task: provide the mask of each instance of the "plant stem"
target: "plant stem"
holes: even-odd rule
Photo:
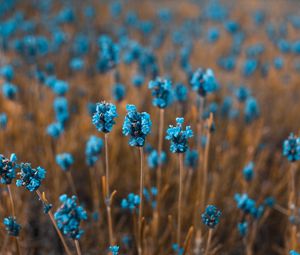
[[[66,172],[69,184],[71,187],[71,189],[74,195],[76,195],[78,197],[75,186],[74,180],[70,171],[68,171]]]
[[[142,253],[142,224],[143,206],[143,198],[144,180],[143,161],[143,147],[139,147],[140,157],[140,188],[139,192],[140,200],[139,208],[138,221],[138,254],[141,255]]]
[[[182,186],[183,168],[183,153],[179,153],[178,158],[179,156],[179,188],[178,203],[177,225],[177,243],[180,248],[181,238],[181,220],[182,202]]]
[[[67,254],[70,255],[72,254],[69,249],[65,241],[63,236],[56,223],[53,215],[51,211],[51,209],[48,213],[48,214],[53,225],[54,226],[57,233],[62,243]],[[40,200],[43,201],[43,198],[39,190],[36,190],[36,192]]]
[[[208,130],[207,134],[207,138],[205,147],[203,169],[203,175],[202,192],[202,200],[201,198],[202,205],[201,210],[203,210],[206,203],[206,194],[207,188],[208,170],[208,160],[209,156],[210,140],[211,134],[209,130]]]
[[[290,186],[291,188],[289,198],[289,206],[290,216],[295,216],[296,202],[296,196],[295,181],[295,177],[296,165],[293,161],[293,163],[291,163],[290,172]],[[291,228],[291,247],[292,249],[296,249],[297,245],[297,229],[296,225],[292,225]]]
[[[109,185],[109,170],[108,153],[108,135],[106,132],[105,137],[105,165],[106,169],[105,167],[106,183],[107,183],[106,188],[106,194],[108,198],[110,196]]]
[[[205,254],[203,255],[208,255],[209,253],[211,243],[212,235],[212,231],[214,230],[210,229],[209,229],[207,242],[206,247]]]
[[[81,251],[80,247],[79,242],[78,240],[74,240],[76,248],[77,255],[81,255]]]
[[[164,109],[160,109],[159,127],[158,145],[158,157],[159,157],[158,161],[157,178],[157,188],[159,193],[161,190],[162,176],[161,167],[161,163],[160,161],[162,152],[163,144],[163,138],[164,120]]]

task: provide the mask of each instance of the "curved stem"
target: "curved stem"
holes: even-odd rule
[[[210,229],[209,230],[208,237],[206,247],[205,254],[203,255],[208,255],[209,253],[211,243],[212,235],[212,231],[214,230]]]
[[[183,154],[181,153],[179,153],[179,188],[178,205],[177,224],[178,222],[177,229],[177,243],[180,248],[181,238],[181,220],[182,202],[182,186],[183,168]]]
[[[74,240],[76,248],[77,255],[81,255],[81,251],[80,247],[79,242],[78,240]]]
[[[140,200],[139,208],[138,221],[138,254],[141,255],[142,253],[142,224],[143,206],[143,198],[144,180],[143,161],[143,147],[141,147],[139,148],[140,156],[140,188],[139,192]]]

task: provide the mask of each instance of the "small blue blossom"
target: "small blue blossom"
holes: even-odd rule
[[[87,141],[85,150],[86,162],[88,166],[94,166],[97,161],[99,158],[103,148],[103,142],[101,138],[94,136],[90,136],[89,140]]]
[[[221,212],[216,206],[212,205],[208,205],[205,210],[205,212],[201,215],[203,224],[210,228],[215,228],[218,223],[219,223],[219,219],[221,215]]]
[[[243,222],[238,223],[237,227],[239,232],[242,237],[246,236],[248,232],[248,223],[247,221],[243,221]]]
[[[8,119],[6,113],[0,113],[0,130],[3,129],[5,129],[6,128]]]
[[[69,153],[63,153],[61,154],[57,154],[56,157],[56,162],[60,167],[63,171],[67,171],[70,170],[71,165],[74,163],[74,159],[72,155]]]
[[[172,249],[175,253],[177,255],[183,255],[184,251],[185,250],[176,243],[173,243],[172,245]]]
[[[250,181],[253,179],[254,173],[254,164],[253,162],[250,162],[244,167],[243,171],[243,175],[245,180],[249,182]]]
[[[2,86],[2,92],[3,94],[6,98],[11,100],[14,99],[18,91],[18,90],[17,86],[11,83],[7,82],[5,82]]]
[[[234,198],[237,204],[237,207],[242,210],[245,214],[249,214],[255,219],[257,219],[261,217],[264,212],[264,206],[260,205],[261,206],[256,206],[256,202],[252,199],[249,198],[247,194],[237,194],[239,193],[235,194]]]
[[[36,191],[40,186],[43,179],[45,179],[46,175],[46,170],[39,166],[36,169],[32,168],[30,163],[21,163],[20,167],[19,178],[16,182],[17,187],[25,186],[30,192]]]
[[[240,102],[245,102],[250,95],[251,94],[249,89],[248,88],[244,86],[241,86],[235,90],[235,95]]]
[[[126,94],[126,89],[124,85],[120,83],[118,83],[114,85],[112,90],[113,94],[113,98],[117,101],[120,102],[125,98]]]
[[[188,139],[192,137],[193,135],[193,131],[192,131],[190,126],[186,126],[186,130],[183,130],[183,128],[184,118],[176,118],[176,122],[177,124],[176,126],[170,125],[166,132],[166,139],[171,141],[170,150],[173,153],[184,153],[187,151],[188,147]]]
[[[151,128],[152,124],[149,113],[143,112],[137,112],[136,107],[137,106],[131,105],[127,105],[126,107],[127,111],[127,114],[124,121],[122,131],[124,136],[129,136],[129,144],[130,146],[134,146],[143,147],[145,143],[146,136],[151,133]]]
[[[153,98],[152,103],[155,106],[162,109],[167,107],[171,105],[173,101],[174,97],[173,94],[172,83],[171,81],[167,79],[163,79],[159,77],[154,80],[150,81],[148,87],[151,90]]]
[[[64,97],[56,97],[54,101],[53,106],[55,113],[56,121],[60,123],[62,123],[63,126],[68,119],[69,119],[68,104],[68,100]]]
[[[300,160],[300,138],[295,136],[292,132],[286,140],[285,140],[283,144],[283,156],[287,157],[288,160],[292,162],[294,162]]]
[[[210,69],[206,69],[199,68],[194,72],[190,81],[193,90],[197,92],[200,96],[204,97],[209,93],[211,93],[217,90],[218,86],[215,76],[212,70]]]
[[[10,159],[6,158],[2,155],[0,153],[0,183],[3,184],[11,184],[13,179],[17,176],[16,175],[15,171],[17,167],[16,160],[17,162],[17,158],[15,154],[11,154]]]
[[[59,122],[55,122],[51,124],[47,127],[47,131],[46,129],[48,135],[56,139],[57,138],[63,133],[64,129],[63,125],[61,125],[63,124]]]
[[[288,253],[291,255],[300,255],[300,253],[297,252],[293,250],[292,250]]]
[[[145,78],[142,74],[137,74],[133,76],[132,79],[132,83],[135,87],[139,88],[144,84]]]
[[[217,41],[219,39],[220,35],[219,29],[215,27],[212,27],[211,29],[210,27],[207,33],[207,38],[208,42],[213,43]]]
[[[187,168],[196,169],[198,165],[199,157],[198,151],[196,150],[187,150],[186,154],[185,155],[184,163]]]
[[[69,85],[66,81],[60,80],[55,80],[54,84],[52,88],[54,93],[60,96],[64,96],[68,91],[69,89]]]
[[[0,70],[0,75],[7,81],[11,81],[14,77],[14,70],[12,66],[10,65],[7,65],[3,66]]]
[[[112,254],[113,255],[118,255],[119,253],[119,246],[115,245],[114,246],[110,246],[109,249],[109,250]]]
[[[245,121],[248,123],[250,123],[254,120],[259,117],[260,113],[260,110],[259,105],[257,101],[254,97],[250,97],[246,100],[245,104],[244,113],[245,117]]]
[[[124,209],[128,209],[132,212],[135,212],[133,211],[138,210],[138,207],[140,203],[140,199],[139,195],[133,194],[135,193],[130,193],[127,197],[127,198],[122,199],[121,203],[121,207]]]
[[[6,232],[7,230],[8,235],[16,237],[18,236],[21,229],[21,225],[18,224],[15,218],[15,217],[10,216],[5,218],[4,217],[3,223],[5,226]]]
[[[177,84],[174,91],[175,97],[178,102],[185,102],[187,100],[188,94],[188,90],[186,86],[182,84]]]
[[[145,196],[146,201],[151,203],[152,208],[156,208],[157,204],[156,198],[158,193],[158,191],[157,187],[151,187],[149,190],[145,188],[144,188],[143,192],[144,198]]]
[[[82,220],[87,220],[87,214],[83,207],[77,205],[77,197],[75,196],[69,197],[65,194],[61,195],[59,199],[62,204],[57,210],[54,215],[54,217],[57,223],[58,228],[62,231],[63,234],[72,239],[76,240],[80,239],[84,232],[80,227],[80,224]]]
[[[116,107],[114,104],[105,102],[100,102],[102,103],[97,103],[96,107],[96,111],[92,119],[93,124],[95,125],[98,131],[106,133],[112,132],[111,131],[115,122],[114,118],[118,117],[116,109]]]
[[[152,150],[149,154],[147,158],[148,165],[150,169],[154,169],[158,167],[159,165],[163,165],[166,161],[167,157],[165,152],[162,151],[161,155],[158,154],[157,150]]]

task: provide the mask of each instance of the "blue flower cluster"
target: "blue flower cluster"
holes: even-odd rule
[[[129,145],[132,146],[143,147],[145,143],[146,136],[151,132],[151,128],[152,124],[149,113],[143,112],[140,113],[136,111],[136,106],[132,105],[127,105],[126,108],[127,110],[127,114],[124,121],[122,131],[124,136],[129,136]]]
[[[150,169],[154,169],[158,167],[159,165],[163,165],[166,161],[167,157],[166,153],[163,151],[162,151],[160,156],[157,151],[158,150],[152,150],[147,157],[147,162]]]
[[[31,192],[36,191],[40,186],[42,181],[46,176],[46,170],[39,166],[36,169],[32,168],[30,163],[21,163],[20,166],[19,179],[15,182],[18,187],[24,186]]]
[[[140,203],[140,199],[139,195],[133,194],[135,193],[132,193],[128,194],[127,198],[122,199],[121,203],[121,207],[124,209],[128,209],[132,212],[135,212],[133,211],[138,210],[138,207]]]
[[[3,129],[5,129],[7,125],[8,119],[6,114],[4,113],[0,113],[0,130]]]
[[[112,91],[113,97],[117,102],[120,102],[125,98],[126,94],[126,89],[124,85],[120,83],[116,83],[113,87]]]
[[[57,139],[64,131],[64,126],[59,122],[55,122],[49,125],[48,126],[46,132],[47,130],[47,134],[53,138]]]
[[[114,246],[110,246],[109,249],[109,250],[112,254],[113,255],[118,255],[119,253],[119,246],[115,245]]]
[[[114,119],[118,116],[117,114],[116,107],[114,104],[105,102],[101,102],[96,104],[96,111],[93,116],[92,119],[93,124],[95,125],[98,131],[102,132],[107,133],[111,132],[112,129],[114,124],[115,124],[115,120]]]
[[[155,106],[162,109],[167,107],[171,105],[174,99],[174,93],[172,87],[172,82],[168,79],[163,79],[159,77],[154,80],[150,81],[148,87],[151,90],[153,98],[152,102],[154,106]]]
[[[292,249],[289,253],[291,254],[289,255],[300,255],[300,253],[297,252],[293,250]]]
[[[157,187],[153,187],[155,186],[152,187],[148,190],[149,189],[145,188],[144,187],[143,194],[147,202],[151,203],[152,208],[156,208],[157,204],[156,198],[158,193],[158,191]]]
[[[69,197],[65,194],[61,195],[59,199],[62,204],[57,210],[54,215],[54,217],[57,223],[58,228],[61,230],[63,234],[72,239],[78,240],[83,235],[84,231],[84,230],[80,229],[80,224],[82,220],[87,220],[87,214],[83,207],[77,205],[77,197],[75,196]]]
[[[209,93],[211,93],[217,90],[218,88],[218,84],[216,80],[215,76],[212,70],[210,69],[205,69],[199,68],[194,72],[190,81],[193,90],[197,92],[200,96],[204,97]]]
[[[187,151],[188,147],[188,139],[192,137],[193,135],[193,131],[192,131],[190,126],[186,126],[186,130],[183,130],[183,128],[184,118],[176,118],[176,122],[177,124],[176,126],[170,125],[166,133],[166,139],[171,141],[170,150],[173,153],[184,153]]]
[[[56,162],[60,167],[63,171],[68,171],[73,163],[74,163],[74,159],[72,155],[73,154],[67,153],[63,153],[61,154],[57,154],[56,157]]]
[[[94,166],[97,161],[99,158],[103,148],[103,142],[101,138],[91,135],[86,144],[85,153],[86,158],[86,162],[88,166]]]
[[[220,220],[221,212],[216,206],[212,205],[208,205],[205,210],[205,211],[201,216],[203,224],[210,228],[215,228],[217,224],[218,224]]]
[[[13,179],[16,177],[16,173],[15,172],[17,165],[16,163],[17,159],[16,155],[15,154],[11,154],[10,159],[6,158],[2,155],[0,153],[0,183],[3,184],[11,184]]]
[[[10,216],[5,218],[4,217],[3,223],[5,226],[6,232],[7,230],[8,235],[16,237],[18,236],[21,229],[21,225],[18,224],[15,218],[15,217]]]
[[[68,105],[68,100],[64,97],[57,97],[54,101],[53,106],[55,113],[56,121],[61,124],[64,125],[69,118]]]
[[[300,160],[300,138],[295,136],[292,132],[286,140],[285,140],[283,144],[283,156],[287,157],[288,160],[292,162],[294,162]]]
[[[187,152],[186,152],[184,161],[185,165],[187,168],[196,169],[198,165],[199,157],[198,151],[196,150],[187,150]]]
[[[248,163],[243,169],[243,175],[245,180],[249,182],[250,181],[253,179],[254,175],[254,164],[252,161]]]
[[[235,194],[234,198],[237,204],[237,207],[242,210],[245,214],[249,214],[255,219],[257,219],[261,217],[265,210],[265,209],[264,205],[261,205],[257,206],[255,201],[253,199],[249,198],[247,194],[237,194],[239,193]]]

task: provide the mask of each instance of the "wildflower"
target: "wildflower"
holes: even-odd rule
[[[68,171],[73,163],[74,163],[74,159],[72,155],[69,153],[64,153],[60,154],[57,154],[56,157],[56,162],[60,167],[63,171]]]
[[[24,186],[31,192],[35,191],[36,190],[40,187],[42,180],[45,179],[46,175],[46,170],[39,166],[36,169],[32,168],[30,163],[21,163],[20,167],[19,178],[16,182],[17,187]]]
[[[140,203],[140,199],[139,195],[133,194],[135,193],[130,193],[127,197],[127,198],[122,199],[121,203],[121,207],[124,209],[128,209],[132,212],[138,209],[138,207]]]
[[[16,94],[18,91],[18,90],[17,86],[8,82],[5,82],[2,86],[2,92],[4,96],[8,99],[12,99],[11,100],[15,98]]]
[[[245,214],[249,214],[255,218],[256,219],[260,218],[264,211],[264,206],[256,206],[256,202],[252,199],[249,198],[247,194],[235,194],[235,197],[234,197],[237,204],[237,207],[242,210]]]
[[[109,250],[112,254],[113,255],[118,255],[119,253],[119,246],[115,245],[114,246],[110,246],[109,249]]]
[[[54,138],[58,138],[63,132],[64,130],[63,125],[59,122],[55,122],[51,124],[47,127],[47,134]]]
[[[198,156],[198,151],[196,150],[187,150],[186,154],[185,155],[185,161],[184,159],[185,166],[187,166],[189,168],[196,169],[198,165],[199,155]]]
[[[0,113],[0,130],[3,129],[5,129],[6,128],[8,119],[6,113]]]
[[[15,218],[15,217],[10,216],[5,218],[4,217],[3,223],[5,226],[6,231],[8,232],[8,235],[16,237],[18,236],[21,229],[21,227],[17,222]]]
[[[288,138],[288,139],[285,140],[283,144],[283,156],[287,157],[287,158],[290,162],[294,162],[300,160],[300,138],[293,135],[295,134],[291,133]]]
[[[245,105],[244,111],[245,117],[245,121],[248,123],[252,122],[255,119],[259,117],[260,111],[258,103],[256,99],[252,97],[250,97],[246,100]]]
[[[94,136],[90,136],[89,140],[87,141],[85,150],[86,162],[89,166],[93,166],[95,164],[99,157],[102,151],[103,146],[103,142],[101,138]]]
[[[211,27],[213,28],[209,28],[207,35],[207,39],[209,43],[213,43],[217,41],[219,39],[220,35],[219,29],[215,27]]]
[[[214,74],[212,70],[210,69],[206,69],[199,68],[194,72],[190,81],[193,90],[197,92],[200,96],[204,97],[209,93],[214,92],[218,87],[216,79]]]
[[[144,83],[145,78],[144,77],[142,74],[137,74],[133,76],[132,79],[132,84],[136,87],[138,88],[142,86]]]
[[[173,96],[172,83],[171,81],[167,79],[163,79],[159,77],[154,80],[150,81],[148,87],[152,92],[153,99],[152,102],[153,105],[162,109],[167,107],[172,104],[173,100]]]
[[[235,94],[237,98],[240,102],[245,102],[246,100],[250,95],[250,91],[247,87],[243,86],[241,86],[235,90]]]
[[[82,220],[87,220],[87,214],[83,207],[77,205],[77,197],[75,196],[69,197],[65,194],[61,195],[59,199],[62,204],[55,213],[54,217],[57,223],[58,228],[62,231],[63,234],[72,239],[78,240],[83,235],[84,231],[80,228],[80,224]]]
[[[69,89],[69,85],[66,81],[60,80],[55,80],[54,85],[52,88],[54,93],[60,96],[64,96],[68,91]]]
[[[141,113],[136,111],[136,106],[132,105],[128,105],[126,106],[127,112],[127,114],[124,121],[122,131],[124,136],[129,136],[129,144],[130,146],[134,146],[143,147],[145,143],[146,136],[151,132],[151,128],[152,124],[149,114],[145,112],[141,112]]]
[[[13,179],[17,176],[16,175],[15,170],[17,166],[16,163],[17,159],[15,154],[11,154],[10,159],[6,158],[2,155],[0,153],[0,183],[3,184],[11,184]]]
[[[238,223],[237,228],[238,226],[238,230],[241,236],[245,236],[247,234],[248,230],[248,225],[247,221],[243,221],[243,222]]]
[[[201,217],[202,217],[202,221],[207,227],[211,228],[215,228],[215,226],[219,223],[219,219],[221,215],[221,212],[216,206],[212,205],[208,205],[205,210]]]
[[[175,96],[177,101],[180,102],[185,102],[187,99],[188,94],[188,90],[186,86],[182,84],[177,84],[175,87]]]
[[[264,205],[269,207],[272,208],[273,208],[274,204],[275,206],[276,201],[274,197],[267,197],[264,201]]]
[[[143,194],[146,200],[151,203],[152,208],[156,208],[157,204],[156,198],[158,193],[158,191],[157,187],[152,186],[149,190],[145,188],[143,190]]]
[[[250,181],[253,179],[254,173],[254,164],[253,162],[250,162],[244,167],[243,171],[243,175],[245,180],[249,182]]]
[[[55,99],[53,105],[56,117],[57,122],[64,124],[69,118],[68,106],[68,102],[66,98],[64,97],[59,97]]]
[[[184,251],[185,250],[176,243],[173,243],[172,246],[172,248],[175,253],[175,254],[179,255],[183,255]]]
[[[289,255],[300,255],[300,253],[297,252],[293,250],[292,249],[289,253],[291,254]]]
[[[188,139],[192,137],[193,135],[193,131],[192,131],[190,126],[186,126],[186,131],[185,129],[184,131],[182,126],[184,122],[184,118],[176,118],[176,122],[177,124],[176,126],[170,125],[167,131],[166,139],[171,141],[170,150],[171,152],[176,153],[184,153],[187,151],[188,147]]]
[[[118,115],[117,116],[116,106],[113,104],[109,103],[102,101],[104,102],[98,103],[96,105],[96,111],[93,116],[92,119],[93,124],[95,125],[98,131],[102,132],[107,133],[111,132],[112,129],[114,124],[115,124],[115,120],[114,120]]]
[[[12,66],[10,65],[7,65],[3,66],[0,70],[0,75],[7,81],[11,81],[14,77],[14,70]]]
[[[113,89],[112,93],[113,91],[113,96],[115,100],[119,102],[123,100],[126,94],[126,89],[123,84],[119,83],[118,83],[114,85]]]
[[[166,161],[166,153],[162,151],[163,152],[159,155],[157,151],[158,150],[152,150],[148,156],[147,159],[148,165],[150,169],[152,169],[156,168],[160,165],[163,165]]]

